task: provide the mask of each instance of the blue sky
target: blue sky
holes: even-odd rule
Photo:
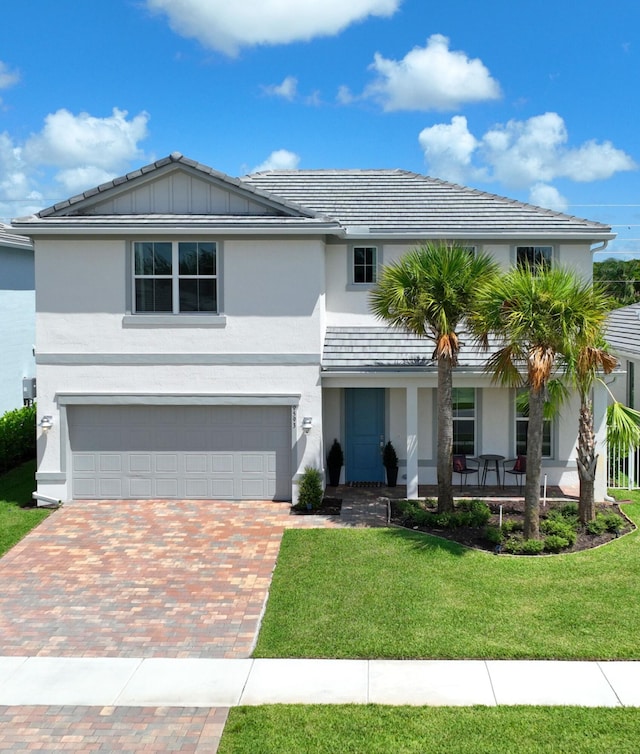
[[[3,6],[3,34],[0,43],[0,219],[24,215],[175,151],[237,177],[258,168],[400,168],[427,174],[611,224],[620,237],[608,250],[640,257],[640,126],[640,5],[634,0],[516,3],[511,0],[451,0],[441,4],[419,0],[9,0]]]

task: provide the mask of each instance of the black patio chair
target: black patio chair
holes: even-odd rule
[[[468,461],[473,461],[473,459],[468,459],[467,456],[460,454],[453,455],[453,472],[456,474],[460,474],[460,489],[462,489],[463,484],[463,480],[466,487],[468,476],[471,474],[478,474],[479,471],[477,465],[475,468],[468,465]]]
[[[510,474],[516,477],[519,491],[520,493],[522,490],[522,481],[526,474],[526,456],[522,455],[518,455],[516,459],[508,459],[503,462],[503,477],[506,487],[506,474]]]

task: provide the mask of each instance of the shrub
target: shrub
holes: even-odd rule
[[[597,513],[595,519],[587,523],[585,527],[586,532],[591,535],[596,536],[602,535],[607,530],[607,526],[602,513]]]
[[[556,536],[567,540],[570,546],[575,544],[577,538],[576,529],[577,523],[565,517],[559,512],[553,510],[548,517],[541,522],[540,527],[541,532],[546,535]]]
[[[383,465],[387,468],[398,468],[398,458],[394,446],[389,440],[384,447],[383,452]]]
[[[560,510],[561,514],[565,517],[577,517],[579,512],[578,507],[578,503],[574,502],[570,502],[565,504]]]
[[[298,499],[298,505],[302,507],[314,509],[319,508],[322,502],[323,492],[322,476],[319,470],[311,466],[307,466],[304,471],[300,481]]]
[[[0,473],[4,473],[25,461],[34,458],[36,454],[36,406],[27,406],[22,408],[13,410],[6,413],[0,418]]]
[[[506,540],[504,544],[504,550],[512,554],[525,555],[538,555],[544,550],[544,541],[536,539],[525,540],[519,536],[515,536]]]
[[[478,500],[472,500],[468,501],[461,501],[458,505],[458,509],[461,511],[469,514],[468,519],[468,523],[462,525],[477,527],[485,526],[491,517],[491,511],[489,507],[485,502]]]
[[[496,526],[486,526],[483,531],[483,536],[486,541],[490,544],[496,546],[502,544],[504,538],[502,532],[500,528]]]
[[[604,519],[607,531],[613,533],[617,534],[624,528],[625,522],[622,517],[615,513],[607,513],[602,515]]]
[[[503,535],[507,536],[517,532],[522,532],[524,528],[524,523],[519,520],[512,520],[508,519],[503,521],[502,526]]]
[[[569,541],[564,537],[553,534],[548,536],[544,540],[544,550],[553,553],[557,553],[564,549],[570,546]]]

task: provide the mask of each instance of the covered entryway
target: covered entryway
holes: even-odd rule
[[[69,435],[72,461],[72,496],[76,499],[151,499],[286,500],[291,498],[291,408],[287,406],[205,405],[160,405],[140,406],[75,405],[68,408]]]
[[[347,482],[384,482],[384,469],[382,463],[382,449],[384,445],[384,389],[376,388],[350,388],[345,390],[346,440],[346,456],[345,477]]]

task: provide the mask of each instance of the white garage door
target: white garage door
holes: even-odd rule
[[[69,406],[68,417],[72,464],[73,498],[78,499],[130,499],[188,498],[237,500],[286,500],[291,498],[291,408],[287,406]]]

